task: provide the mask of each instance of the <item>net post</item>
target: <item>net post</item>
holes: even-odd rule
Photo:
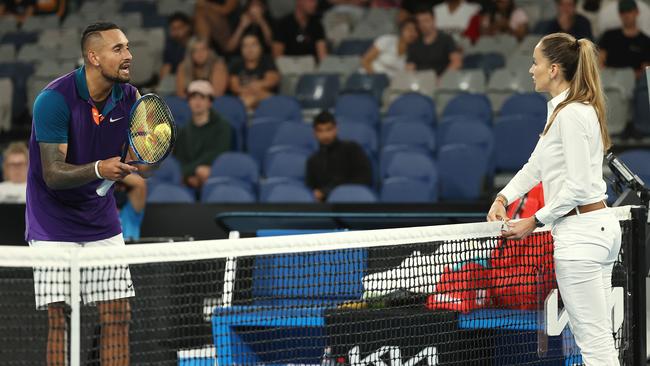
[[[80,270],[79,266],[78,255],[80,248],[72,248],[70,260],[70,295],[71,307],[70,322],[71,326],[70,335],[70,366],[81,366],[80,361],[81,347],[80,340],[81,334],[80,330],[81,326],[80,321]]]
[[[647,208],[643,206],[631,208],[632,220],[632,237],[628,244],[628,259],[632,262],[628,269],[630,284],[632,311],[632,318],[629,323],[631,328],[631,335],[629,340],[632,344],[632,349],[633,365],[640,366],[644,366],[647,364],[646,343],[646,276],[645,249],[647,217]]]

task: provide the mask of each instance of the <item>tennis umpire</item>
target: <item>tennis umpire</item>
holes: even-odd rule
[[[606,206],[606,184],[603,179],[602,169],[604,153],[611,146],[606,121],[606,108],[600,80],[596,45],[586,39],[577,40],[568,34],[556,33],[543,37],[533,51],[533,64],[530,69],[537,92],[549,92],[552,97],[548,104],[549,117],[544,130],[529,160],[496,198],[488,214],[488,220],[507,220],[505,206],[542,181],[547,204],[533,216],[514,223],[508,222],[508,229],[502,234],[508,238],[523,238],[530,234],[536,227],[551,223],[554,239],[554,262],[557,282],[576,342],[580,348],[583,360],[587,366],[606,366],[619,365],[618,353],[615,348],[611,318],[611,281],[613,265],[618,256],[621,243],[621,229],[617,219]]]
[[[27,184],[26,217],[26,239],[31,247],[125,246],[113,192],[103,197],[97,196],[96,189],[103,179],[120,180],[133,172],[147,170],[120,162],[120,153],[126,138],[131,107],[140,96],[136,88],[129,84],[131,57],[127,37],[114,23],[94,23],[84,30],[81,40],[84,65],[75,71],[62,76],[48,84],[37,97],[34,104],[32,130],[29,144],[30,160]],[[135,295],[128,268],[123,267],[94,271],[81,271],[82,300],[87,304],[97,304],[101,328],[100,357],[102,365],[129,365],[128,333],[130,317],[129,298]],[[57,273],[36,267],[34,273],[36,308],[48,310],[47,366],[66,365],[66,316],[70,302],[69,272],[65,283],[57,283]]]

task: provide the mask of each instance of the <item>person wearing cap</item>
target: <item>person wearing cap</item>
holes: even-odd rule
[[[601,67],[630,68],[634,69],[638,78],[644,67],[650,65],[650,37],[641,30],[637,22],[639,15],[639,10],[636,1],[632,0],[621,0],[618,4],[618,10],[622,26],[618,28],[606,31],[599,40],[600,51],[599,55]]]
[[[184,181],[189,187],[198,189],[203,185],[210,175],[212,162],[222,153],[231,150],[231,129],[228,122],[211,107],[215,92],[210,82],[203,80],[197,80],[190,83],[187,89],[188,100],[192,115],[189,121],[179,130],[174,154],[180,163]]]

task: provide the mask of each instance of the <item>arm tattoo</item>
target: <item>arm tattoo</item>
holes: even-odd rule
[[[44,179],[48,187],[55,190],[69,189],[78,187],[97,179],[94,169],[94,162],[82,165],[74,165],[65,162],[65,154],[59,148],[59,144],[55,143],[39,143],[43,174]]]

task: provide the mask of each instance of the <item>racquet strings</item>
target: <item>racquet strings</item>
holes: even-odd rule
[[[166,154],[172,143],[172,128],[171,124],[173,120],[166,105],[160,98],[144,96],[134,111],[131,118],[130,132],[130,139],[132,146],[143,162],[155,163],[161,160]],[[162,127],[157,130],[155,128],[161,125],[167,125],[167,128]]]

